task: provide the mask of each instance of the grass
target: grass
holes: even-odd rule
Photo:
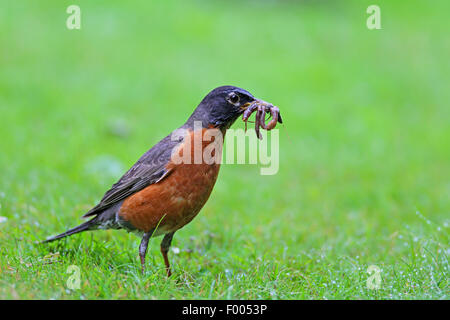
[[[367,30],[365,23],[368,1],[192,2],[120,2],[80,0],[83,29],[71,32],[65,28],[66,8],[74,1],[7,2],[0,12],[0,168],[0,216],[5,218],[0,224],[0,299],[396,299],[448,299],[448,231],[450,204],[450,122],[449,1],[395,3],[377,0],[381,8],[382,30]],[[234,84],[280,106],[285,124],[280,129],[280,171],[274,176],[259,176],[259,165],[223,165],[211,198],[197,218],[174,236],[175,252],[170,253],[174,276],[166,279],[159,249],[160,238],[151,240],[146,274],[141,276],[137,250],[140,239],[121,230],[85,233],[48,246],[39,246],[34,243],[81,222],[80,216],[97,203],[105,191],[146,150],[181,123],[209,90],[222,84]],[[378,291],[367,288],[368,268],[372,264],[380,268],[381,283]],[[68,266],[80,267],[80,290],[68,290]],[[239,120],[234,127],[244,127]]]

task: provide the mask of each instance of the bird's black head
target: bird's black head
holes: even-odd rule
[[[252,94],[245,90],[234,86],[221,86],[208,93],[201,102],[188,120],[186,124],[190,126],[196,121],[201,121],[204,128],[205,127],[215,127],[225,129],[232,125],[235,121],[251,103],[257,100]]]

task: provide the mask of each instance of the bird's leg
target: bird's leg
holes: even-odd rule
[[[147,250],[148,244],[150,238],[153,233],[153,230],[152,230],[149,232],[144,233],[139,247],[139,254],[141,262],[142,274],[144,274],[145,268],[145,258]]]
[[[167,233],[164,237],[161,243],[160,249],[164,259],[164,261],[166,268],[167,276],[169,277],[171,276],[170,263],[169,265],[168,254],[167,256],[170,247],[171,245],[172,239],[175,232],[171,232],[173,233]]]

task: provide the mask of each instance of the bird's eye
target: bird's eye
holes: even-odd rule
[[[240,99],[238,95],[234,93],[232,93],[229,97],[230,102],[233,104],[234,104],[238,103]]]

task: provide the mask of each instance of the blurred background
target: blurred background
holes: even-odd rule
[[[63,263],[38,272],[45,275],[31,287],[29,276],[38,271],[25,266],[49,251],[35,248],[32,243],[82,222],[80,218],[144,152],[185,120],[207,92],[220,85],[235,85],[281,107],[284,123],[280,128],[280,171],[275,176],[260,176],[259,165],[224,165],[210,200],[196,219],[176,235],[175,246],[182,248],[174,268],[187,268],[191,277],[202,277],[208,287],[225,269],[235,275],[262,264],[273,272],[286,267],[276,287],[248,276],[247,290],[235,283],[233,290],[226,283],[202,294],[200,289],[183,293],[183,297],[242,298],[444,298],[448,292],[447,279],[448,229],[450,202],[450,98],[449,1],[94,1],[2,1],[0,13],[0,216],[4,218],[0,226],[2,253],[0,260],[1,297],[73,297],[50,280],[51,273],[63,272],[75,259],[61,257]],[[94,239],[114,244],[117,268],[126,263],[138,268],[136,260],[138,239],[123,232],[107,232],[95,234]],[[365,288],[366,268],[372,263],[384,269],[383,289],[373,292]],[[73,3],[81,7],[81,30],[66,29],[67,7]],[[368,30],[366,8],[373,3],[381,7],[381,30]],[[160,288],[145,294],[125,290],[128,298],[180,296]],[[201,253],[183,266],[185,248],[200,248]],[[90,237],[68,240],[67,247],[89,247]],[[111,284],[111,292],[93,291],[92,297],[121,297]],[[199,266],[213,255],[220,271]],[[156,265],[161,264],[156,241],[152,249]],[[100,273],[89,282],[105,286]],[[243,128],[243,122],[237,121],[233,128]],[[202,245],[211,240],[209,250]],[[404,278],[395,271],[400,267]]]

